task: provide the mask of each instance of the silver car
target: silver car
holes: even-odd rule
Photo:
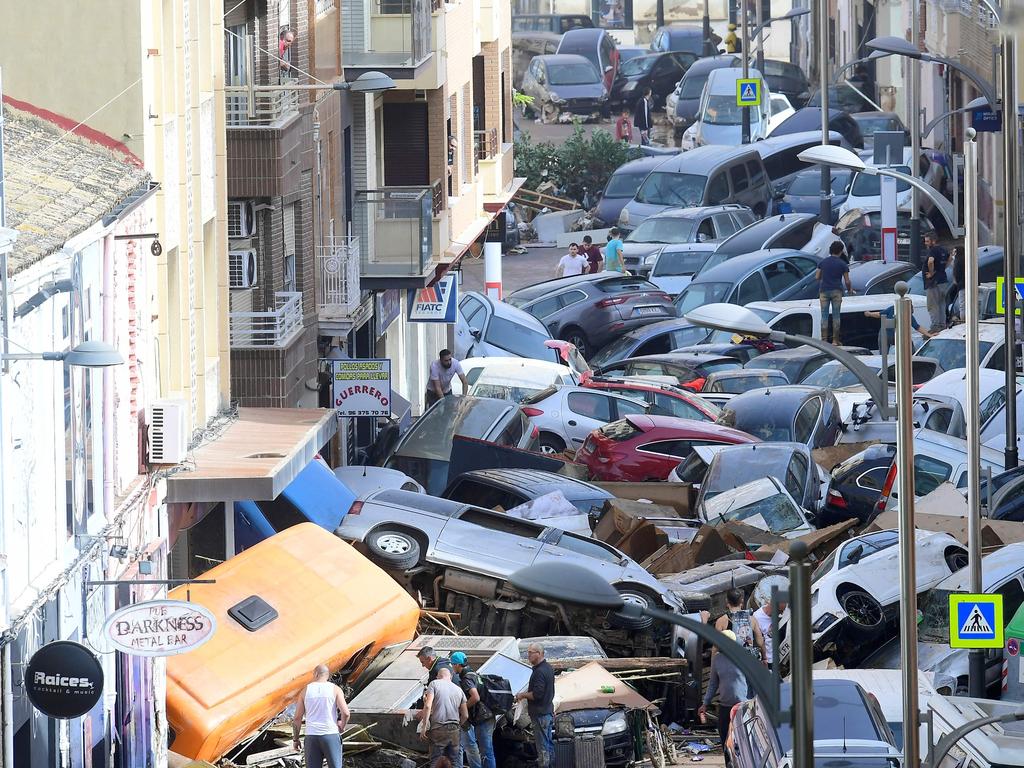
[[[494,598],[500,585],[513,573],[532,564],[552,561],[571,562],[599,574],[618,590],[627,601],[647,606],[677,610],[682,608],[668,590],[650,573],[615,548],[600,541],[463,503],[399,490],[384,490],[365,497],[357,510],[346,515],[336,532],[342,539],[363,543],[371,559],[386,569],[404,571],[425,563],[470,572],[494,581],[475,583],[475,594],[479,597],[481,588]],[[652,623],[649,619],[616,618],[624,625],[641,628]]]
[[[591,388],[575,386],[551,386],[523,401],[522,409],[539,431],[538,442],[542,453],[557,454],[569,449],[574,451],[580,447],[593,430],[629,415],[646,414],[652,406],[644,399]]]

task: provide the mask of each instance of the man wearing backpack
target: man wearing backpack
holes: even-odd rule
[[[496,762],[493,743],[493,736],[496,720],[495,715],[482,700],[480,690],[484,683],[476,672],[468,664],[466,654],[462,652],[456,652],[451,655],[451,662],[455,671],[459,676],[460,686],[467,696],[470,728],[464,733],[463,740],[464,750],[470,768],[496,768]]]

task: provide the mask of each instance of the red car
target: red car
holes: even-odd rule
[[[593,431],[576,454],[575,461],[586,465],[591,480],[637,482],[666,480],[670,472],[689,455],[694,447],[709,445],[730,445],[760,442],[757,438],[738,430],[711,423],[668,416],[631,415],[620,420],[609,423]]]
[[[593,376],[590,371],[582,373],[580,386],[628,395],[644,399],[653,406],[651,413],[701,421],[716,421],[721,414],[721,409],[710,401],[688,390],[653,380],[646,380],[641,377],[632,377],[622,378]]]

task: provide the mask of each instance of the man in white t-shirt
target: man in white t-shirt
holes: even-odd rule
[[[566,277],[582,275],[589,269],[589,263],[586,257],[578,252],[578,243],[572,243],[569,247],[569,252],[560,259],[557,266],[556,273],[556,277]]]
[[[442,398],[451,394],[451,381],[456,375],[461,379],[464,394],[468,389],[468,382],[461,365],[453,356],[450,350],[442,349],[437,360],[433,361],[430,366],[429,381],[426,396],[426,402],[427,408]]]
[[[772,635],[772,619],[770,611],[770,602],[767,602],[751,615],[759,625],[764,641],[766,662],[769,666],[773,663],[774,643],[774,639]],[[778,602],[778,609],[779,622],[781,623],[782,617],[786,609],[786,602]]]

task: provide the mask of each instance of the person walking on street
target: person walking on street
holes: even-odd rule
[[[294,749],[304,751],[305,765],[311,768],[322,768],[325,759],[329,768],[342,768],[342,734],[349,720],[350,712],[341,688],[329,681],[330,671],[326,665],[321,664],[314,669],[312,682],[305,687],[298,699],[292,724]],[[303,745],[300,741],[301,725],[305,717],[305,740]]]
[[[633,125],[628,106],[624,105],[621,111],[620,117],[616,119],[615,130],[616,141],[631,143],[633,135]]]
[[[751,612],[743,608],[744,598],[743,592],[738,589],[731,589],[726,594],[726,612],[716,621],[715,628],[722,632],[728,630],[734,633],[736,641],[753,655],[760,658],[766,664],[767,652],[764,638],[759,624],[752,619]]]
[[[571,243],[567,254],[561,257],[556,268],[556,277],[570,277],[584,274],[589,269],[589,263],[586,257],[579,253],[579,247],[577,243]]]
[[[593,241],[591,235],[584,235],[580,252],[584,256],[585,256],[588,262],[590,274],[595,274],[600,272],[603,267],[603,258],[600,249]]]
[[[954,249],[952,253],[953,263],[953,275],[956,292],[953,305],[954,309],[954,322],[964,322],[965,318],[966,274],[966,269],[965,256],[962,249]]]
[[[451,395],[451,381],[457,375],[462,382],[463,392],[467,392],[469,384],[461,365],[453,356],[450,350],[442,349],[437,360],[433,361],[430,367],[428,388],[426,394],[426,406],[429,407],[445,396]]]
[[[516,700],[526,700],[535,740],[539,768],[549,768],[554,762],[553,722],[554,674],[553,667],[545,660],[543,647],[538,644],[531,644],[528,649],[528,660],[533,668],[527,690],[516,695]]]
[[[609,232],[609,239],[605,248],[604,265],[604,269],[610,271],[625,272],[623,257],[624,246],[618,228],[613,227]]]
[[[640,135],[640,144],[645,146],[650,144],[650,133],[653,126],[652,105],[653,107],[652,89],[648,87],[645,90],[643,96],[637,103],[634,112],[634,124]]]
[[[446,759],[453,768],[461,768],[463,757],[460,738],[463,726],[468,720],[468,710],[466,697],[461,688],[452,681],[452,670],[447,667],[438,670],[437,677],[427,685],[420,717],[421,721],[426,723],[426,732],[421,734],[421,738],[430,743],[430,768],[438,768],[443,764],[442,759]]]
[[[477,764],[485,768],[496,768],[496,760],[494,752],[493,738],[496,722],[495,714],[481,701],[479,690],[481,683],[480,677],[468,664],[466,654],[462,652],[454,652],[451,657],[452,664],[459,677],[459,684],[466,695],[472,732],[475,737],[475,745],[478,750],[479,760]],[[471,768],[474,764],[472,754],[469,758]]]
[[[761,633],[763,640],[765,652],[764,660],[770,669],[774,661],[774,641],[772,633],[772,624],[771,603],[768,601],[752,614],[753,618]],[[780,600],[777,605],[777,614],[780,624],[786,609],[786,603]]]
[[[729,719],[732,707],[736,704],[749,698],[749,686],[744,676],[736,665],[716,648],[712,655],[709,683],[701,705],[698,710],[698,715],[701,722],[705,721],[707,711],[717,692],[719,701],[718,708],[718,727],[721,743],[725,744],[729,730]],[[729,629],[722,633],[730,640],[736,641],[735,634]]]
[[[927,249],[925,264],[922,273],[926,290],[927,307],[931,320],[930,332],[935,333],[945,329],[947,322],[946,312],[947,308],[948,282],[946,271],[949,258],[948,250],[938,245],[936,235],[930,232],[925,237],[925,244]]]
[[[843,297],[843,283],[845,282],[846,292],[852,295],[854,293],[849,275],[849,264],[842,257],[845,248],[841,241],[835,241],[829,247],[829,255],[819,263],[816,272],[816,278],[819,283],[819,298],[821,310],[821,339],[825,342],[828,328],[830,311],[832,324],[831,344],[841,346],[841,308]]]

